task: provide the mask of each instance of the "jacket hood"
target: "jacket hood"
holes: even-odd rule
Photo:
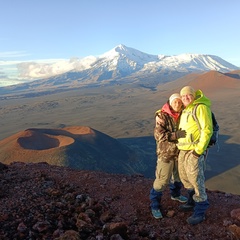
[[[161,111],[166,113],[173,117],[175,120],[176,122],[180,116],[180,113],[174,112],[171,108],[168,102],[164,104],[161,110]]]
[[[209,107],[211,106],[211,102],[210,99],[205,96],[201,90],[198,90],[195,92],[196,96],[196,97],[193,103],[193,105],[199,104],[203,104]]]

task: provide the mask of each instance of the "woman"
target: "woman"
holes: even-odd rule
[[[183,106],[181,99],[181,96],[177,93],[171,95],[167,103],[163,105],[162,109],[158,110],[155,115],[156,124],[154,130],[154,136],[156,141],[156,145],[157,163],[155,174],[155,179],[153,185],[153,187],[150,192],[151,210],[153,217],[158,219],[163,217],[160,208],[160,204],[162,195],[164,190],[170,183],[170,179],[172,180],[170,186],[171,199],[184,203],[187,201],[187,198],[181,195],[180,191],[182,186],[179,176],[178,171],[177,160],[179,151],[176,145],[178,139],[186,137],[186,132],[178,128],[179,119]]]

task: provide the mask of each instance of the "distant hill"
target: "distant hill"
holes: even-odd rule
[[[119,173],[132,174],[145,171],[143,170],[149,167],[141,163],[136,154],[132,149],[115,139],[89,127],[77,126],[73,127],[68,127],[60,129],[29,129],[20,132],[0,141],[0,161],[5,164],[9,164],[18,161],[28,163],[32,162],[36,163],[41,162],[46,162],[52,165],[65,166],[75,169],[89,170],[102,171],[112,173]]]
[[[216,148],[210,149],[206,166],[206,184],[213,190],[219,190],[239,194],[240,190],[237,183],[240,175],[239,156],[240,148],[239,115],[238,110],[240,106],[239,96],[240,84],[240,73],[238,70],[225,73],[214,71],[199,73],[192,73],[170,82],[159,84],[154,89],[140,84],[129,84],[110,86],[95,87],[84,89],[74,89],[44,96],[40,94],[36,98],[28,97],[22,98],[16,95],[15,99],[7,98],[1,100],[0,114],[1,118],[1,141],[0,153],[1,159],[9,159],[16,161],[21,158],[24,162],[41,161],[67,166],[76,166],[80,169],[86,165],[89,169],[118,172],[131,172],[140,173],[147,177],[154,177],[156,161],[155,150],[155,144],[153,136],[154,114],[168,99],[173,92],[179,92],[184,85],[191,85],[196,89],[201,89],[212,101],[212,109],[215,114],[220,125],[219,153]],[[90,126],[87,134],[70,134],[66,126],[70,128],[82,128],[78,126]],[[40,150],[30,142],[35,134],[44,144],[38,144],[38,148],[42,146]],[[95,128],[104,135],[98,134],[98,142],[91,133]],[[104,140],[107,135],[112,143],[110,149]],[[114,146],[122,150],[115,152]],[[76,164],[73,159],[79,159]],[[94,140],[94,145],[89,140]],[[115,144],[117,141],[121,145]],[[99,143],[104,143],[105,147]],[[15,149],[19,149],[19,153]]]
[[[190,74],[184,77],[180,78],[175,81],[168,83],[169,84],[160,85],[159,88],[169,90],[173,88],[177,91],[178,91],[185,85],[190,85],[194,87],[196,89],[200,89],[206,94],[213,100],[217,99],[221,100],[225,97],[223,96],[228,96],[231,98],[234,96],[239,96],[240,84],[240,71],[234,71],[226,73],[224,73],[216,71],[210,71],[205,73],[199,74]],[[227,99],[224,100],[228,101]]]

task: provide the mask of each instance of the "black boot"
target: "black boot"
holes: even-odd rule
[[[193,210],[195,205],[195,201],[193,200],[193,196],[195,193],[195,191],[193,190],[188,190],[188,199],[186,203],[180,206],[179,207],[180,211],[185,211],[183,212],[191,211]]]
[[[205,213],[209,206],[209,204],[208,200],[207,200],[200,202],[196,202],[195,204],[194,211],[193,215],[188,218],[187,221],[188,223],[192,225],[196,225],[196,224],[200,223],[205,220]]]

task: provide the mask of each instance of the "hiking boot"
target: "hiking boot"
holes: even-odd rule
[[[154,218],[158,219],[163,218],[161,211],[158,209],[152,209],[151,211]]]
[[[181,195],[177,197],[175,197],[171,196],[171,199],[177,201],[181,202],[182,203],[188,202],[186,201],[189,200],[185,197]]]
[[[187,203],[179,206],[179,210],[184,212],[193,211],[194,207],[194,205]]]
[[[195,216],[194,215],[190,216],[187,220],[188,224],[195,225],[199,223],[200,223],[205,220],[205,216],[204,215],[200,216]]]

